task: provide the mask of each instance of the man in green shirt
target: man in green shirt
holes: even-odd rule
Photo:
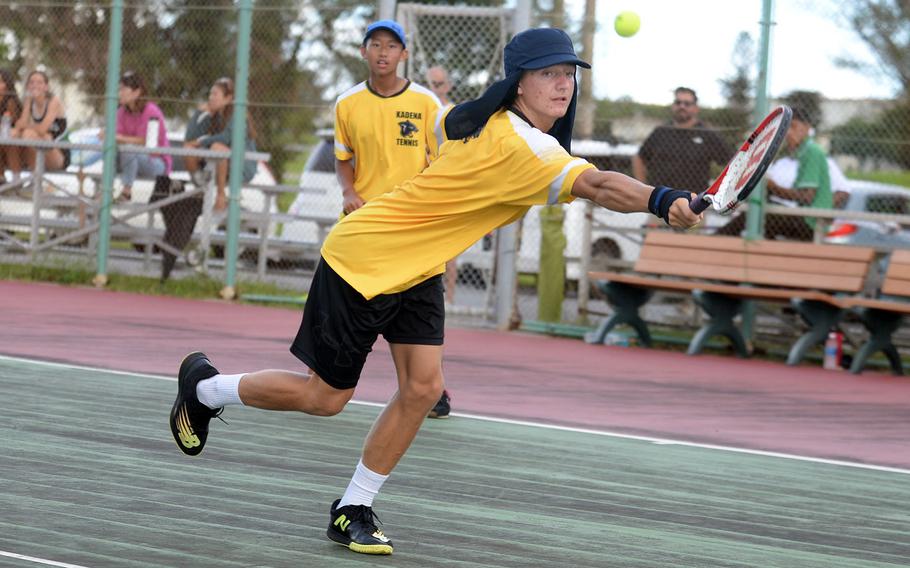
[[[785,139],[787,148],[794,156],[798,162],[797,176],[792,189],[781,187],[769,179],[767,183],[768,193],[779,198],[795,202],[802,207],[825,209],[833,208],[834,202],[826,154],[810,135],[812,126],[808,114],[804,108],[793,107],[793,118]],[[778,238],[806,241],[813,241],[816,219],[781,215],[766,215],[765,220],[765,238],[771,239]],[[745,225],[745,214],[740,214],[715,233],[722,235],[739,235]]]

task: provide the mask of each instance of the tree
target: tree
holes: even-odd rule
[[[910,168],[910,148],[906,141],[910,138],[910,105],[899,104],[887,110],[874,120],[871,121],[856,117],[831,131],[831,154],[849,154],[876,164],[882,162],[893,163],[905,168]]]
[[[730,77],[718,80],[722,87],[722,92],[725,97],[730,108],[748,113],[752,105],[753,71],[756,66],[754,42],[748,32],[740,32],[735,43],[732,59],[734,71]]]
[[[726,108],[714,110],[711,119],[715,126],[723,127],[723,132],[730,143],[735,145],[749,127],[752,107],[754,82],[753,77],[753,72],[756,67],[755,48],[753,40],[748,32],[740,32],[735,42],[732,56],[733,72],[731,76],[718,80],[722,88],[722,92],[726,99]]]
[[[846,148],[859,152],[860,156],[881,158],[896,162],[903,167],[910,167],[910,119],[910,3],[906,0],[853,0],[843,5],[841,14],[845,22],[870,49],[877,60],[879,71],[896,83],[900,89],[900,96],[893,108],[872,120],[855,119],[835,132],[832,144],[837,140],[839,150]],[[869,66],[850,58],[840,58],[839,63],[844,66],[867,72]],[[865,145],[856,137],[867,136]]]
[[[868,46],[876,58],[880,69],[900,86],[905,97],[910,93],[910,3],[905,0],[853,0],[843,3],[841,15],[847,26],[855,32]],[[842,57],[839,61],[842,65],[863,70],[868,67],[855,59]]]
[[[235,69],[237,10],[232,0],[210,0],[203,5],[194,0],[160,0],[149,4],[131,3],[124,9],[122,55],[122,70],[132,69],[145,76],[151,95],[169,117],[187,117],[192,109],[205,98],[212,83],[220,76],[233,77]],[[302,140],[311,130],[315,107],[301,105],[304,101],[322,100],[313,73],[299,64],[301,46],[309,39],[305,27],[297,25],[300,7],[295,0],[272,0],[262,9],[254,9],[250,64],[249,109],[258,133],[257,147],[272,154],[271,166],[279,177],[288,158],[287,145]],[[6,45],[11,65],[23,75],[38,63],[46,67],[55,82],[77,85],[87,96],[85,102],[98,116],[103,111],[108,52],[109,12],[91,4],[76,2],[68,5],[48,4],[21,6],[15,3],[0,7],[0,29],[8,39]],[[69,116],[72,122],[79,123],[92,118]]]

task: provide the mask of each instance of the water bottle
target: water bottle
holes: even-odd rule
[[[842,333],[832,331],[829,334],[824,347],[823,368],[830,370],[840,370],[841,368],[843,337]]]
[[[151,148],[158,147],[159,130],[160,126],[158,118],[152,118],[148,121],[147,128],[145,146]]]
[[[604,345],[609,345],[627,347],[631,345],[632,341],[630,340],[630,336],[624,333],[611,331],[605,336],[604,341]]]
[[[12,121],[11,115],[9,111],[8,111],[3,114],[2,119],[0,119],[0,138],[9,138],[11,133]]]

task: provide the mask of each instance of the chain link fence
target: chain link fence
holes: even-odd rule
[[[769,62],[772,103],[802,107],[813,139],[827,155],[831,205],[817,221],[802,214],[825,203],[780,202],[766,193],[765,227],[785,227],[767,237],[874,246],[884,252],[909,245],[907,188],[910,184],[910,109],[907,102],[907,15],[873,0],[845,4],[826,0],[802,0],[778,6],[772,31],[775,48]],[[336,96],[368,75],[359,52],[364,27],[377,16],[375,3],[319,0],[273,0],[253,4],[247,126],[258,153],[243,178],[238,260],[242,278],[269,280],[304,291],[322,241],[341,211],[341,196],[334,173],[332,107]],[[66,169],[45,148],[42,174],[26,152],[0,143],[6,182],[0,186],[0,262],[57,265],[76,262],[92,268],[98,248],[96,226],[101,215],[102,164],[99,135],[104,126],[105,80],[111,10],[109,4],[55,1],[0,2],[2,81],[6,88],[0,118],[8,109],[14,131],[21,111],[39,118],[47,100],[26,83],[34,69],[47,73],[47,89],[59,99],[67,125],[59,139],[72,144]],[[753,125],[760,27],[753,23],[729,49],[732,65],[717,69],[725,100],[690,101],[690,92],[663,92],[646,103],[625,98],[597,100],[591,141],[575,141],[574,152],[601,167],[688,189],[700,189],[718,173],[724,158]],[[230,0],[126,3],[124,7],[121,76],[129,70],[144,80],[147,99],[162,109],[164,135],[172,149],[218,132],[219,122],[193,120],[213,104],[209,97],[221,77],[235,77],[238,7]],[[587,270],[626,269],[635,261],[646,230],[663,230],[649,214],[621,215],[578,203],[560,207],[561,215],[535,206],[524,219],[516,265],[520,275],[515,314],[520,320],[590,325],[610,310],[594,290],[580,289]],[[114,185],[111,233],[111,272],[161,276],[170,255],[173,279],[205,270],[218,279],[225,264],[225,217],[218,210],[224,152],[193,168],[192,156],[174,155],[171,178],[179,183],[156,186],[154,175],[138,175],[126,199],[122,162]],[[425,86],[430,67],[445,67],[453,86],[450,97],[455,103],[475,97],[502,74],[502,48],[510,36],[514,14],[511,3],[490,2],[461,6],[398,3],[396,17],[406,28],[411,56],[401,73]],[[488,321],[495,297],[496,233],[491,233],[458,258],[454,311]],[[895,87],[892,96],[860,97],[817,88],[809,72],[796,89],[777,90],[777,79],[819,58],[843,60],[845,73],[879,73]],[[833,38],[835,29],[867,47],[872,59],[850,58],[837,40],[805,42],[802,14],[830,23],[824,33]],[[805,183],[797,146],[782,155],[767,177],[783,189]],[[699,29],[680,26],[673,41],[686,47],[686,61],[715,61],[718,46],[696,42]],[[700,129],[682,129],[671,124],[680,112],[697,113]],[[701,231],[712,234],[730,219],[710,216]],[[594,73],[614,53],[594,47]],[[712,159],[700,165],[693,152],[711,147]],[[701,95],[715,86],[680,82]],[[650,316],[655,323],[673,319],[660,309]],[[552,21],[551,14],[536,10],[534,21]],[[569,13],[569,27],[577,27],[581,13]],[[540,293],[555,281],[560,294]],[[793,45],[800,45],[799,57],[790,57]],[[141,129],[133,142],[145,145]],[[758,21],[761,2],[752,5]]]
[[[445,94],[449,104],[455,104],[478,97],[493,82],[501,78],[503,71],[502,52],[512,33],[512,10],[508,8],[483,6],[448,6],[401,3],[397,7],[397,18],[403,26],[408,37],[409,58],[405,63],[405,75],[411,80],[439,91],[431,80],[446,77],[452,89]],[[447,287],[455,287],[455,294],[449,294],[450,313],[478,315],[482,317],[489,317],[493,309],[495,277],[495,233],[490,233],[469,248],[448,267]],[[434,68],[445,75],[428,77],[428,71]]]

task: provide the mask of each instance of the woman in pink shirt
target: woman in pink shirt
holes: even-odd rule
[[[145,83],[141,76],[132,71],[127,71],[120,79],[119,96],[120,107],[117,112],[116,140],[118,144],[146,145],[149,124],[157,122],[157,137],[155,145],[160,148],[169,146],[163,113],[157,105],[147,100],[147,92]],[[121,180],[123,188],[118,201],[130,201],[132,185],[137,177],[150,178],[170,174],[172,166],[172,157],[168,155],[120,152],[118,158]]]

